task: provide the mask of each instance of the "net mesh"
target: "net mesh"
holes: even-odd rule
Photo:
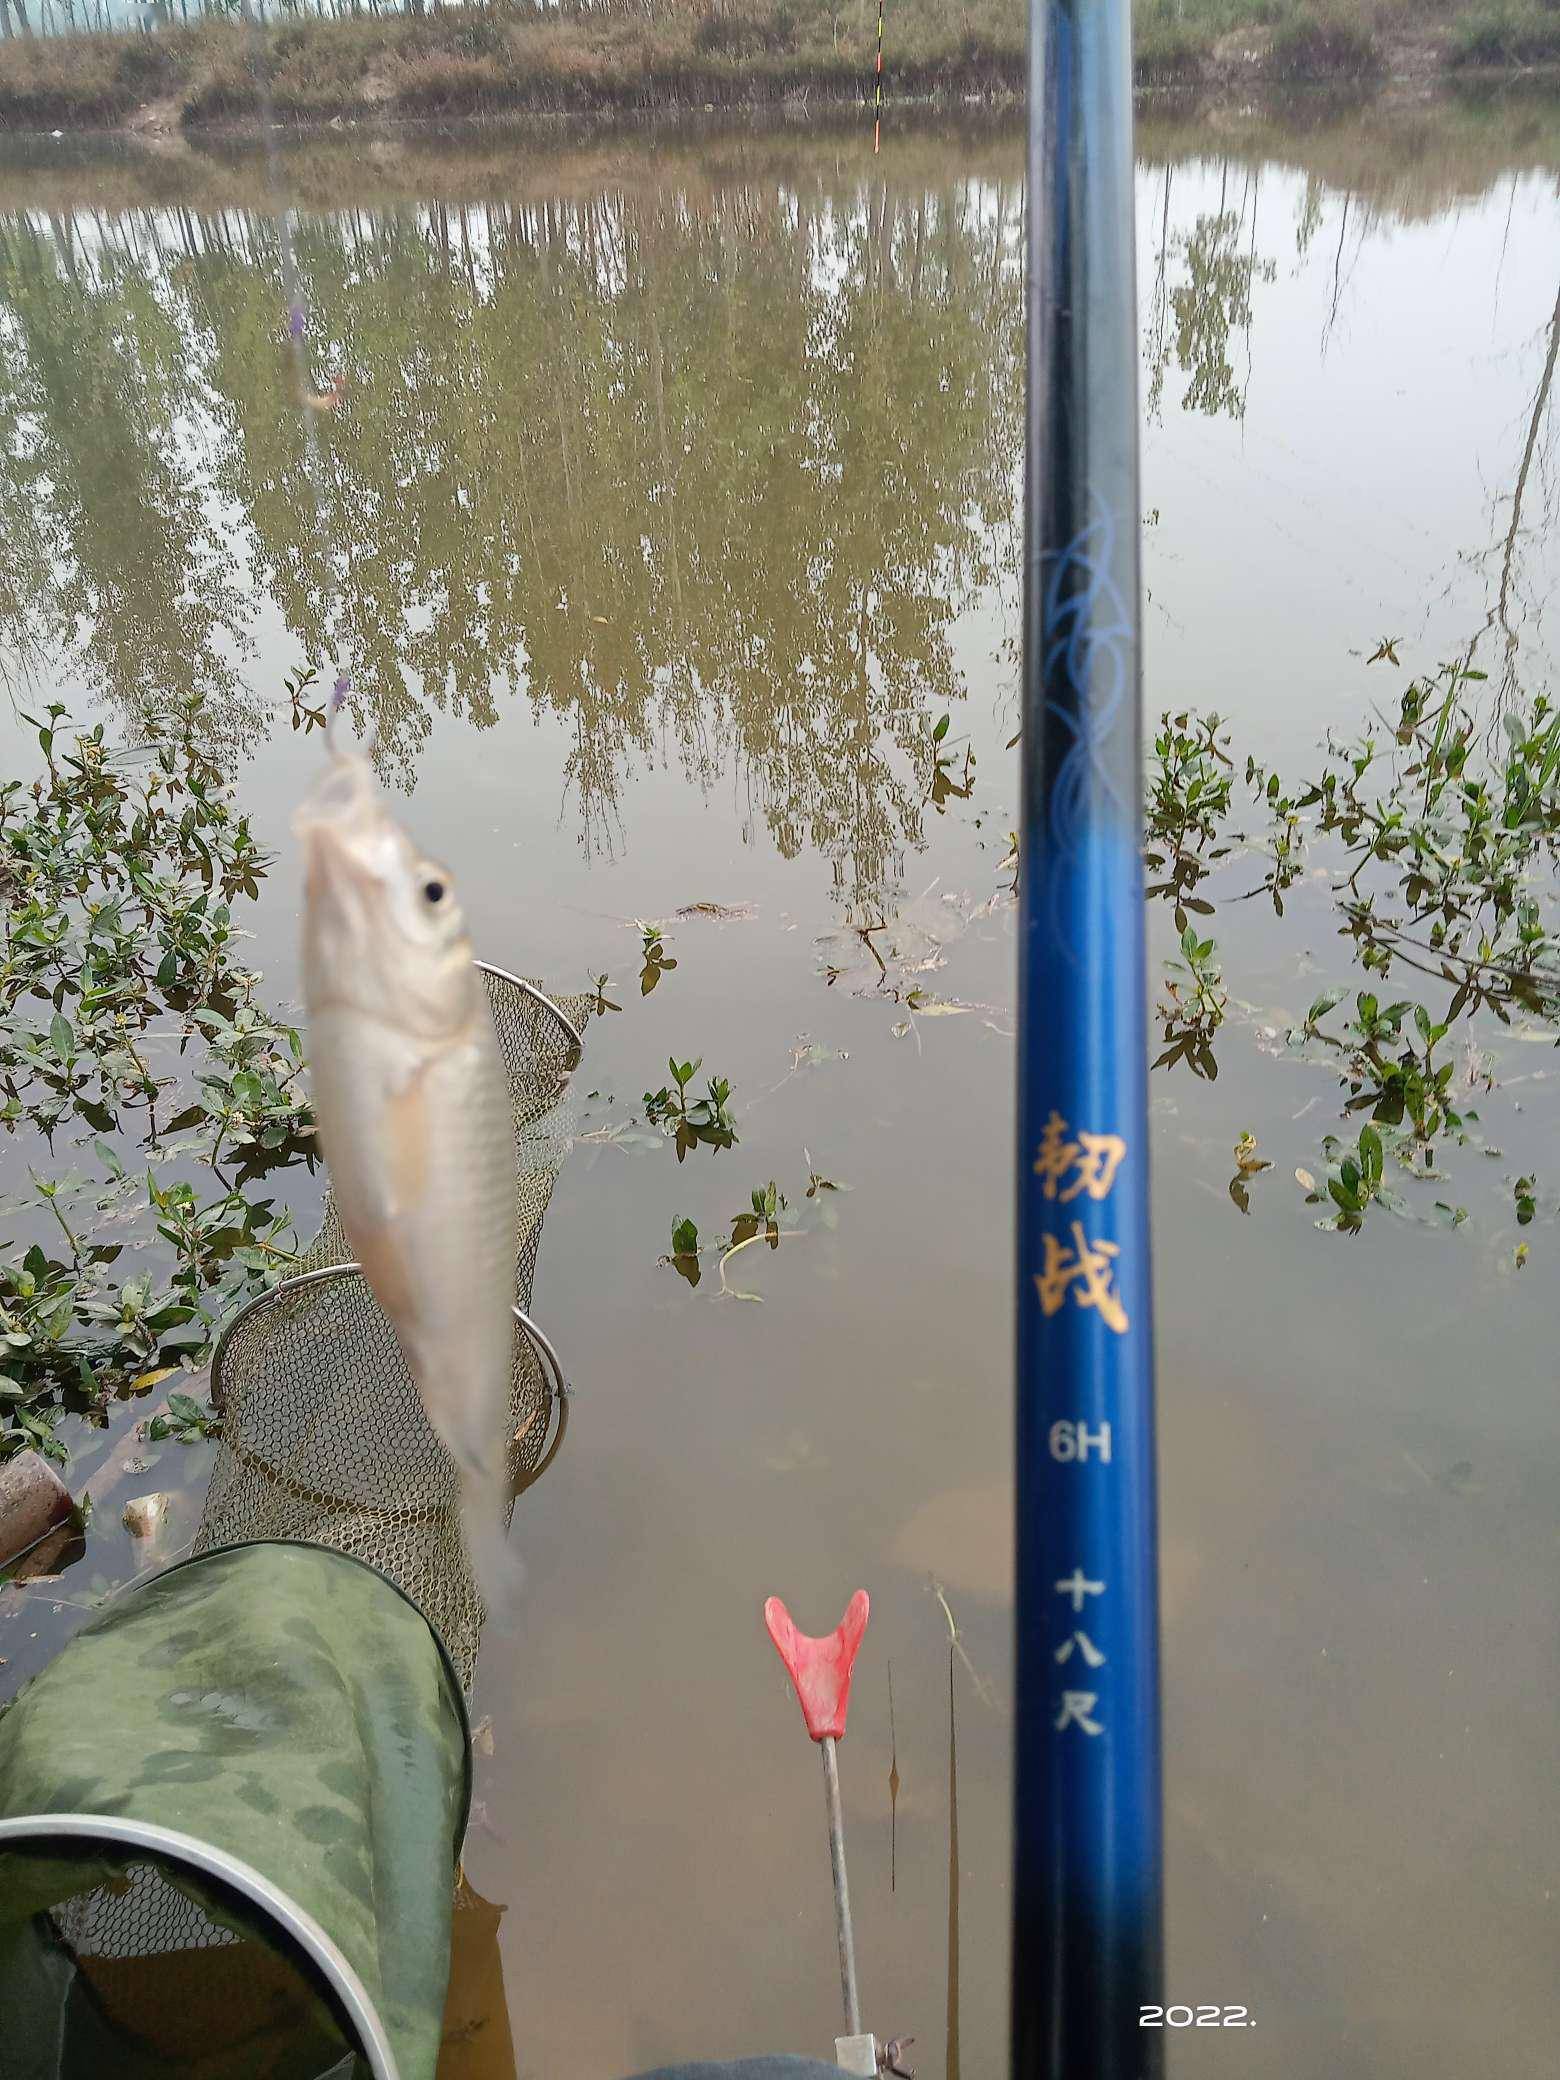
[[[213,1367],[212,1396],[222,1418],[222,1437],[193,1550],[260,1538],[301,1539],[342,1549],[372,1564],[411,1597],[443,1639],[468,1689],[474,1670],[483,1611],[463,1541],[456,1470],[428,1422],[390,1324],[359,1272],[329,1195],[321,1227],[298,1272],[236,1318],[219,1344]],[[528,1312],[543,1217],[572,1135],[568,1088],[592,998],[549,999],[532,985],[482,964],[510,1091],[516,1142],[516,1304]],[[561,1415],[549,1349],[517,1319],[510,1370],[511,1490],[535,1477]]]
[[[89,1986],[99,2014],[122,2040],[174,2067],[200,2063],[221,2045],[247,2046],[284,2027],[308,1999],[291,1961],[261,1942],[215,1920],[202,1904],[178,1889],[156,1863],[132,1863],[119,1880],[57,1906],[48,1918]]]
[[[73,1898],[54,1910],[51,1917],[58,1931],[78,1957],[117,1962],[165,1952],[228,1946],[242,1941],[237,1932],[214,1921],[204,1907],[170,1883],[159,1866],[150,1862],[131,1864],[120,1881]]]

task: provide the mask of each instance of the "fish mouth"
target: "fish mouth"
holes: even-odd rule
[[[292,825],[304,851],[308,901],[341,925],[358,922],[363,907],[385,880],[386,820],[377,784],[368,761],[354,753],[333,753],[328,769],[296,810]]]
[[[305,840],[327,827],[339,830],[377,818],[380,812],[378,785],[368,761],[355,752],[333,751],[328,768],[297,808],[293,821],[296,834]]]

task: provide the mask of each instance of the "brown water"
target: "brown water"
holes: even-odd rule
[[[614,140],[341,141],[288,154],[320,379],[347,379],[319,426],[328,491],[321,539],[289,389],[264,161],[173,149],[145,159],[40,143],[0,164],[0,647],[16,680],[133,731],[136,706],[202,690],[260,834],[283,852],[254,920],[271,1001],[293,997],[297,881],[286,817],[321,754],[275,707],[285,673],[345,656],[418,834],[457,871],[482,955],[572,989],[611,977],[577,1087],[592,1094],[548,1219],[534,1297],[577,1388],[564,1449],[516,1515],[533,1590],[512,1636],[486,1642],[471,1881],[502,1914],[506,2025],[478,1960],[449,2071],[598,2080],[678,2054],[828,2048],[837,2008],[820,1775],[758,1617],[771,1591],[821,1631],[862,1583],[875,1599],[842,1763],[865,2008],[879,2035],[913,2031],[922,2074],[995,2074],[1005,2063],[1010,1510],[1009,1233],[1012,941],[1003,862],[1015,813],[1021,142],[1011,125],[906,128],[874,159],[857,132]],[[1358,1239],[1320,1232],[1294,1178],[1340,1121],[1336,1079],[1283,1056],[1281,1033],[1350,962],[1324,883],[1302,881],[1279,922],[1266,904],[1222,901],[1215,923],[1232,1000],[1213,1083],[1174,1069],[1155,1078],[1171,2000],[1247,2006],[1254,2031],[1178,2033],[1178,2073],[1294,2079],[1552,2072],[1556,2000],[1554,1230],[1546,1208],[1515,1276],[1510,1171],[1557,1169],[1546,1047],[1510,1049],[1506,1159],[1465,1158],[1454,1234],[1375,1219]],[[1410,670],[1462,653],[1531,691],[1553,682],[1542,609],[1556,573],[1552,384],[1560,282],[1560,109],[1543,105],[1144,119],[1139,139],[1148,703],[1230,715],[1237,749],[1294,768],[1401,688],[1368,653],[1393,635]],[[0,1595],[7,1691],[133,1558],[112,1502],[64,1578]],[[740,1142],[722,1153],[620,1134],[673,1052],[731,1080]],[[686,1283],[661,1261],[679,1216],[715,1236],[770,1178],[804,1214],[800,1232]],[[188,1537],[203,1459],[127,1476],[119,1432],[80,1459],[104,1494],[179,1478]],[[949,1986],[949,1622],[957,1619],[957,1984]],[[975,754],[971,793],[933,802],[931,726],[946,711]],[[1226,1191],[1244,1129],[1271,1159],[1243,1217]],[[662,919],[675,968],[641,996],[639,918]],[[887,975],[854,929],[898,918]],[[34,769],[25,730],[7,725],[8,771]],[[959,1015],[914,1013],[916,984]],[[811,1172],[849,1188],[808,1202]]]

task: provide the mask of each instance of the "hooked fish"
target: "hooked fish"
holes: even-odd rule
[[[313,1100],[336,1206],[356,1259],[398,1338],[425,1412],[459,1472],[467,1547],[490,1617],[507,1608],[518,1589],[522,1570],[506,1548],[509,1400],[513,1345],[515,1156],[510,1100],[488,1001],[449,872],[425,857],[387,809],[367,759],[340,748],[293,820],[306,860],[303,966]]]

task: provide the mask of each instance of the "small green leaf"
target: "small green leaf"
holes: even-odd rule
[[[1359,1139],[1360,1152],[1364,1162],[1364,1173],[1372,1184],[1379,1182],[1383,1172],[1384,1152],[1381,1137],[1375,1128],[1368,1124],[1362,1128]]]

